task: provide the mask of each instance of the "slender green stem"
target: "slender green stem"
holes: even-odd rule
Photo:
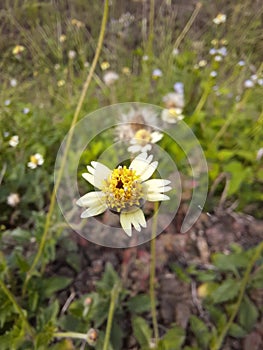
[[[149,31],[147,47],[147,54],[151,57],[153,54],[153,49],[154,31],[154,25],[155,7],[155,0],[150,0],[150,5],[149,22]]]
[[[194,111],[191,120],[192,118],[192,122],[195,121],[202,109],[206,102],[209,95],[211,91],[211,84],[208,82],[199,101]]]
[[[252,257],[248,265],[244,275],[243,280],[242,280],[239,294],[237,302],[228,321],[222,330],[217,339],[215,343],[215,344],[212,345],[211,350],[219,350],[221,347],[225,337],[235,318],[237,314],[244,296],[244,295],[250,274],[256,262],[259,258],[261,254],[263,251],[263,242],[261,242],[256,249],[255,253]]]
[[[75,332],[57,332],[53,334],[54,338],[68,338],[79,339],[87,341],[87,334]]]
[[[120,288],[120,286],[118,282],[117,284],[115,284],[111,292],[111,297],[109,310],[108,315],[106,331],[103,347],[103,350],[108,350],[110,341],[110,337],[112,325],[113,318],[116,304],[118,299]]]
[[[174,49],[178,49],[178,48],[180,44],[191,27],[197,16],[202,6],[202,3],[198,2],[190,18],[186,24],[184,28],[176,40],[174,45]]]
[[[158,206],[159,208],[158,202],[154,202],[154,213],[152,227],[152,236],[150,250],[151,248],[151,255],[150,272],[149,291],[150,295],[151,311],[152,317],[153,327],[155,342],[157,344],[159,337],[159,336],[156,307],[155,292],[155,280],[156,258],[156,240],[158,216]]]
[[[51,200],[49,208],[46,219],[44,230],[41,241],[39,246],[38,251],[28,272],[25,281],[23,288],[23,295],[24,295],[29,281],[42,255],[44,249],[48,234],[50,226],[56,200],[56,193],[60,184],[65,166],[68,153],[71,143],[73,135],[75,125],[78,119],[88,88],[92,79],[98,60],[102,47],[107,22],[109,1],[105,0],[104,10],[103,15],[98,43],[93,61],[89,72],[86,80],[84,84],[76,109],[72,120],[70,129],[68,135],[66,144],[65,149],[61,163],[61,166],[58,173],[56,183],[55,183],[51,197]]]
[[[0,286],[8,298],[12,303],[15,309],[18,313],[25,325],[30,335],[33,336],[34,334],[34,332],[27,320],[27,319],[22,309],[17,302],[15,298],[8,288],[5,285],[1,279],[0,280]]]

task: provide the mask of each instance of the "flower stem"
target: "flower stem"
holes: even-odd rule
[[[87,334],[75,332],[57,332],[53,334],[54,338],[66,338],[81,339],[87,341]]]
[[[225,325],[218,337],[215,343],[211,346],[211,350],[217,350],[221,349],[222,344],[226,335],[234,320],[237,314],[244,296],[249,277],[254,265],[259,258],[261,254],[263,251],[263,242],[261,242],[256,249],[255,252],[250,261],[245,272],[241,285],[239,294],[238,299],[234,307],[231,315],[228,321]]]
[[[155,291],[155,280],[156,258],[156,241],[157,227],[158,209],[159,205],[157,201],[154,204],[154,213],[152,227],[152,236],[150,249],[151,249],[150,273],[149,289],[150,297],[151,311],[152,317],[153,327],[155,342],[157,344],[159,337],[158,327],[157,316],[156,308]]]
[[[180,44],[191,27],[200,10],[202,6],[202,3],[200,2],[198,2],[190,18],[186,24],[184,28],[176,40],[174,45],[174,49],[178,49],[178,48]]]
[[[153,48],[154,30],[154,25],[155,7],[155,0],[150,0],[150,5],[149,22],[149,31],[147,47],[147,54],[150,56],[148,57],[152,57],[153,53]]]
[[[111,297],[109,310],[105,337],[103,346],[103,350],[108,350],[110,341],[110,336],[111,332],[112,324],[114,313],[116,303],[119,295],[120,287],[119,283],[116,283],[113,288],[111,292]]]
[[[27,319],[22,309],[17,302],[15,298],[11,292],[6,286],[2,280],[0,278],[0,286],[8,298],[12,303],[14,307],[14,308],[18,313],[25,325],[30,335],[33,336],[34,334],[34,332],[27,320]]]
[[[54,186],[52,194],[49,208],[46,219],[44,230],[39,247],[37,253],[29,270],[27,273],[22,293],[24,296],[29,281],[43,253],[49,230],[56,200],[56,193],[59,187],[62,177],[65,166],[68,153],[71,143],[75,125],[77,121],[85,98],[86,94],[94,73],[98,60],[102,47],[107,22],[109,1],[105,0],[104,9],[99,38],[98,43],[93,61],[89,72],[85,82],[83,86],[81,94],[73,117],[68,135],[64,153],[62,159],[61,166],[58,173],[57,180]]]

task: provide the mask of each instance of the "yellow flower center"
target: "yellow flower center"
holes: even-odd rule
[[[151,141],[151,134],[148,130],[144,129],[139,129],[136,133],[134,137],[135,138],[137,143],[143,146],[147,144]]]
[[[36,157],[33,155],[31,156],[30,157],[30,162],[36,165],[38,165],[38,161]]]
[[[121,167],[121,166],[113,170],[113,171],[107,180],[105,180],[105,184],[102,190],[106,195],[106,203],[109,208],[118,212],[124,209],[128,209],[134,206],[140,206],[140,201],[143,197],[142,185],[140,181],[140,176],[136,175],[135,171],[126,167],[127,166]]]

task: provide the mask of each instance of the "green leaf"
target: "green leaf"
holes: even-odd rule
[[[140,294],[133,297],[128,300],[127,305],[128,308],[131,313],[142,313],[150,310],[150,299],[149,295],[144,294]]]
[[[228,334],[233,337],[238,338],[243,338],[247,333],[242,327],[235,323],[234,323],[230,326]]]
[[[230,278],[226,280],[212,293],[212,296],[214,303],[220,303],[228,301],[233,299],[238,295],[240,288],[240,281],[234,280],[236,279],[230,279]]]
[[[181,327],[175,326],[166,333],[162,339],[162,340],[159,341],[158,346],[158,350],[180,350],[185,340],[185,332]]]
[[[224,171],[225,171],[231,174],[231,177],[229,183],[228,191],[228,195],[231,195],[237,192],[239,189],[247,174],[243,166],[240,162],[236,161],[233,161],[229,163],[224,167]]]
[[[212,262],[214,266],[215,266],[221,271],[231,271],[235,273],[237,272],[237,269],[242,268],[246,268],[248,264],[250,259],[249,258],[244,251],[240,253],[233,253],[229,255],[226,255],[222,253],[217,253],[213,254],[212,258]]]
[[[251,278],[251,284],[253,288],[259,289],[263,288],[263,265],[261,265],[255,272]]]
[[[54,276],[56,277],[51,277],[42,281],[42,286],[41,290],[43,290],[43,292],[44,296],[48,298],[49,297],[56,292],[60,290],[62,290],[69,286],[69,285],[72,281],[72,278],[63,277],[59,276]]]
[[[152,332],[149,326],[145,320],[143,318],[139,317],[134,317],[132,320],[132,322],[133,332],[136,339],[139,343],[141,347],[145,346],[149,346],[152,334]]]
[[[238,315],[238,321],[241,326],[247,331],[250,332],[256,322],[259,315],[258,309],[257,308],[253,302],[246,296],[245,296],[240,306],[239,312]]]
[[[105,269],[105,271],[100,281],[98,281],[96,285],[98,289],[104,292],[107,292],[107,294],[111,294],[110,293],[116,283],[120,280],[118,275],[111,264],[109,263],[107,263]]]
[[[190,322],[191,328],[194,334],[199,345],[200,347],[201,345],[202,349],[206,349],[207,348],[210,341],[212,335],[206,324],[197,317],[193,315],[193,316],[190,317]]]

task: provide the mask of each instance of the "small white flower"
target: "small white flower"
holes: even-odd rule
[[[256,74],[252,74],[254,75],[251,75],[250,79],[254,81],[257,81],[258,80],[258,76]]]
[[[210,56],[211,55],[215,55],[217,52],[218,51],[214,48],[211,48],[209,51]]]
[[[69,59],[73,60],[76,56],[76,51],[72,50],[69,50],[68,55]]]
[[[213,19],[213,23],[215,23],[217,25],[221,24],[226,22],[226,15],[222,13],[220,13]]]
[[[215,61],[218,62],[222,61],[222,56],[220,55],[216,55],[214,58]]]
[[[172,53],[173,56],[177,56],[179,53],[179,49],[178,48],[174,48],[172,52]]]
[[[9,145],[12,147],[16,147],[19,143],[19,137],[18,135],[14,135],[14,137],[13,135],[9,141]]]
[[[152,132],[152,128],[158,127],[158,122],[159,120],[156,112],[149,108],[142,108],[138,109],[132,109],[126,114],[122,114],[120,120],[120,124],[116,128],[116,139],[120,141],[124,141],[129,142],[133,139],[135,135],[140,129],[144,129]]]
[[[38,167],[36,166],[41,166],[44,162],[43,156],[41,154],[37,153],[31,156],[30,157],[30,162],[27,163],[27,166],[32,169],[34,169]]]
[[[18,205],[20,201],[20,197],[19,194],[15,193],[11,193],[7,198],[7,204],[12,207],[14,207]]]
[[[179,94],[184,95],[184,84],[181,82],[176,82],[173,87],[174,87],[174,91]]]
[[[241,67],[245,66],[245,61],[241,60],[238,62],[239,67],[240,66]]]
[[[157,68],[158,69],[154,69],[152,73],[152,77],[153,79],[157,79],[161,77],[162,77],[163,74],[161,70]]]
[[[144,61],[148,61],[149,60],[149,56],[147,55],[143,55],[142,60]]]
[[[57,70],[60,68],[60,63],[59,65],[58,63],[54,65],[54,69]]]
[[[179,108],[183,109],[185,104],[184,97],[184,95],[180,93],[172,92],[167,94],[163,97],[163,101],[164,103],[166,108]]]
[[[207,61],[203,59],[199,61],[198,66],[201,68],[205,67],[207,65]]]
[[[141,153],[150,151],[152,147],[152,144],[159,142],[163,137],[163,134],[157,131],[150,132],[149,130],[145,129],[141,129],[136,132],[136,133],[134,137],[130,142],[131,146],[127,150],[132,153],[136,153],[141,152]]]
[[[13,79],[10,80],[10,83],[11,87],[16,87],[17,85],[17,80],[13,78]]]
[[[182,113],[182,109],[180,108],[171,108],[167,109],[164,109],[162,112],[161,117],[163,121],[169,123],[174,124],[184,119],[184,117]]]
[[[256,158],[258,161],[262,158],[263,154],[263,148],[261,148],[257,151],[257,155]]]
[[[227,56],[227,52],[228,54],[227,49],[225,46],[223,46],[217,50],[217,52],[218,54],[223,56]]]
[[[257,82],[259,86],[263,86],[263,78],[259,78]]]
[[[210,74],[211,77],[216,77],[217,76],[217,72],[215,71],[211,71]]]
[[[250,88],[254,87],[254,82],[251,80],[249,79],[244,82],[244,87],[246,88]]]
[[[12,102],[8,99],[9,100],[5,100],[5,103],[4,101],[5,106],[9,106],[11,103]]]
[[[112,170],[100,163],[95,161],[91,162],[91,166],[87,165],[88,173],[82,174],[83,178],[101,191],[93,191],[86,194],[79,199],[76,204],[87,209],[81,214],[81,218],[86,218],[98,215],[109,209],[120,214],[120,223],[123,229],[128,236],[132,236],[132,225],[137,231],[141,231],[141,227],[145,227],[147,225],[144,214],[141,208],[145,201],[161,201],[171,199],[163,193],[171,189],[169,180],[157,179],[148,180],[156,170],[158,162],[152,162],[153,156],[146,153],[140,153],[131,163],[129,168],[120,166]]]
[[[103,76],[103,80],[106,85],[109,86],[113,85],[119,78],[119,76],[116,72],[112,71],[107,71]]]
[[[24,108],[23,109],[23,114],[28,114],[30,111],[30,109],[26,107]]]

